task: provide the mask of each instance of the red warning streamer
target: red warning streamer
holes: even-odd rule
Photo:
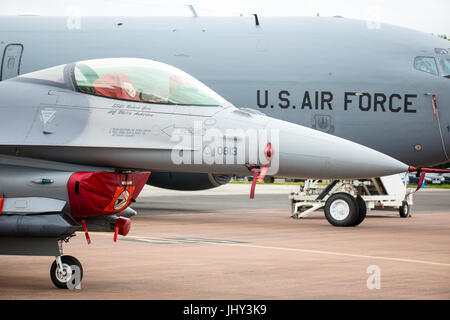
[[[418,172],[420,175],[418,185],[416,189],[408,194],[412,194],[416,192],[422,187],[425,177],[426,173],[450,173],[450,170],[446,169],[423,168],[418,168],[411,166],[408,169],[409,172]]]
[[[255,190],[256,186],[256,182],[263,182],[268,169],[268,164],[265,164],[263,168],[264,169],[256,168],[252,168],[251,171],[253,174],[253,178],[250,193],[250,199],[254,199]]]
[[[265,164],[263,168],[260,173],[258,180],[258,182],[264,182],[264,178],[267,172],[268,168],[268,164]]]
[[[434,173],[450,173],[450,171],[449,169],[445,169],[427,168],[418,168],[411,166],[408,169],[409,172],[417,172]]]
[[[81,220],[85,234],[86,239],[88,244],[92,243],[91,242],[89,234],[87,228],[86,222],[85,220]]]
[[[267,173],[268,169],[268,164],[265,164],[261,170],[260,167],[253,164],[246,164],[246,167],[253,173],[253,177],[250,194],[250,199],[254,199],[255,190],[256,186],[256,182],[264,182],[264,178]],[[265,148],[264,153],[267,160],[271,161],[272,158],[274,154],[274,149],[272,145],[272,143],[268,142]]]
[[[117,221],[116,222],[114,237],[114,242],[118,241],[117,240],[117,236],[120,235],[125,236],[129,233],[131,226],[131,220],[128,218],[123,217],[119,217]]]
[[[253,178],[251,188],[250,195],[250,199],[253,199],[254,197],[256,184],[259,172],[262,171],[258,168],[254,168],[250,170],[253,172]]]
[[[434,114],[435,118],[437,116],[436,105],[436,95],[434,94],[432,94],[432,101]]]
[[[119,228],[117,225],[115,228],[115,231],[113,239],[114,242],[117,242],[117,238],[119,230]]]

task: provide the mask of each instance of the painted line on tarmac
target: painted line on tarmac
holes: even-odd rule
[[[278,247],[257,245],[245,244],[228,244],[224,243],[223,245],[230,245],[246,247],[254,248],[269,249],[288,251],[293,251],[306,253],[310,253],[330,255],[361,258],[374,259],[391,261],[413,263],[420,264],[435,265],[439,266],[450,267],[450,264],[430,261],[418,260],[402,258],[385,257],[381,256],[375,256],[355,254],[336,252],[330,251],[312,250],[306,249],[290,248]],[[220,244],[218,243],[210,243],[213,244]]]
[[[176,240],[176,243],[196,243],[218,245],[235,246],[251,248],[264,249],[308,253],[339,256],[358,258],[371,259],[400,262],[420,264],[433,265],[437,266],[450,267],[450,263],[445,263],[412,259],[377,256],[366,255],[346,253],[330,251],[315,250],[295,248],[277,247],[272,246],[256,245],[238,241],[237,241],[206,239],[196,238],[165,238],[143,237],[136,236],[127,238],[130,240],[135,239],[149,240],[153,242],[163,241],[167,242]]]
[[[119,240],[123,241],[127,241],[144,242],[159,244],[164,244],[195,243],[199,243],[206,244],[210,243],[219,244],[231,244],[246,243],[246,242],[230,240],[217,239],[199,238],[166,238],[132,237],[127,237]]]

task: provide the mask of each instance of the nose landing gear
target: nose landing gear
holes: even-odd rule
[[[81,264],[75,257],[69,256],[56,256],[50,270],[50,276],[52,281],[57,288],[64,289],[81,289],[81,283],[83,276],[83,269]]]

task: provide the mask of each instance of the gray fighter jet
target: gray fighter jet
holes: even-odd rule
[[[176,172],[223,174],[248,174],[250,170],[254,176],[268,174],[285,177],[343,178],[373,177],[408,171],[407,165],[386,155],[350,141],[315,130],[272,118],[251,109],[238,109],[196,79],[176,68],[153,60],[126,58],[114,58],[80,61],[26,74],[0,82],[0,254],[47,255],[56,257],[50,272],[54,284],[60,288],[73,288],[81,284],[82,268],[78,260],[69,256],[62,256],[62,243],[67,241],[78,231],[84,231],[89,243],[89,231],[112,231],[116,240],[118,234],[126,235],[130,228],[130,217],[136,213],[129,206],[137,197],[153,170]],[[360,216],[357,200],[351,197],[345,199],[351,208],[347,225],[355,225]]]
[[[272,117],[309,127],[356,142],[418,167],[435,165],[449,162],[450,146],[450,42],[428,34],[395,26],[335,17],[204,17],[58,17],[19,16],[0,18],[0,56],[3,52],[1,76],[3,80],[17,75],[79,60],[127,56],[160,60],[190,73],[220,94],[236,106],[256,109]],[[172,189],[187,190],[211,188],[229,182],[229,175],[154,171],[149,184]]]

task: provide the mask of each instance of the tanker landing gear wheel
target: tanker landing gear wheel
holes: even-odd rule
[[[404,218],[408,217],[410,212],[410,208],[408,203],[407,201],[403,201],[401,206],[399,207],[399,211],[400,217]]]
[[[359,205],[354,197],[347,193],[335,193],[328,198],[326,202],[324,207],[325,215],[327,219],[332,225],[337,226],[353,226],[357,221],[359,217]]]
[[[74,289],[80,284],[83,277],[83,269],[81,263],[75,258],[71,256],[58,256],[53,263],[50,270],[50,276],[52,281],[57,288],[64,289]]]

